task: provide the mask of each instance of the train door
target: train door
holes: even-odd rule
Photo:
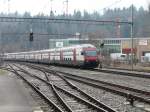
[[[63,52],[64,51],[60,50],[60,63],[63,64]]]
[[[73,52],[73,65],[76,65],[77,64],[76,60],[77,62],[76,57],[76,49],[74,47]]]

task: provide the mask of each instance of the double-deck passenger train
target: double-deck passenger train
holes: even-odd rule
[[[40,63],[51,64],[64,65],[71,66],[88,67],[93,68],[98,66],[98,58],[96,49],[93,45],[89,44],[83,44],[79,45],[75,45],[70,47],[65,47],[61,48],[51,49],[35,51],[25,52],[9,53],[5,53],[5,55],[4,59],[10,61],[22,61],[27,62]]]

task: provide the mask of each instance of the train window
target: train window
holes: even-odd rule
[[[97,54],[97,52],[95,51],[85,51],[85,55],[88,56],[96,56]]]
[[[123,58],[127,56],[125,55],[121,55],[122,58],[123,56]]]
[[[84,55],[84,52],[82,50],[81,55]]]

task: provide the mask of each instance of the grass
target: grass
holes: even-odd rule
[[[7,73],[7,71],[0,69],[0,75],[3,75]]]

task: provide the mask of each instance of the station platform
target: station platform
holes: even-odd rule
[[[20,79],[19,79],[15,76],[14,75],[14,74],[7,72],[9,73],[0,73],[0,112],[34,112],[34,107],[35,109],[36,104],[33,100],[29,93]]]

